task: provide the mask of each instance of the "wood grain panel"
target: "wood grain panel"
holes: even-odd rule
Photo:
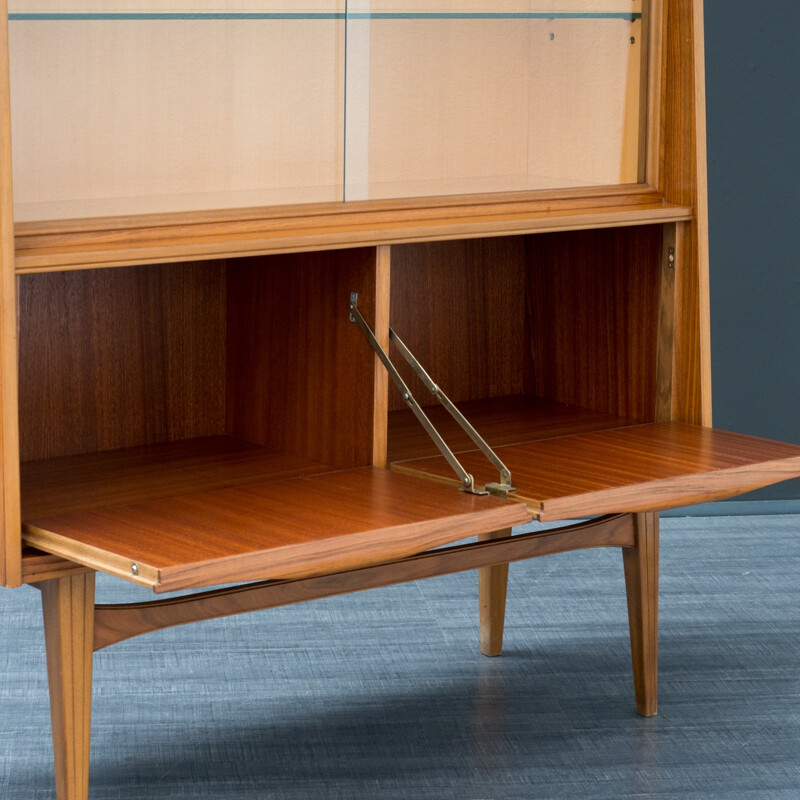
[[[553,530],[539,531],[491,541],[454,546],[423,553],[400,561],[299,580],[271,581],[140,603],[96,606],[95,646],[98,650],[125,639],[173,626],[238,614],[383,586],[433,577],[478,568],[496,561],[514,561],[587,548],[614,547],[631,547],[634,543],[633,523],[630,514],[594,520]]]
[[[68,576],[86,573],[90,569],[56,556],[31,548],[22,548],[22,578],[24,583],[28,584],[62,578]]]
[[[358,247],[409,242],[471,238],[544,231],[584,229],[690,219],[691,208],[665,205],[660,194],[646,186],[630,185],[625,187],[440,198],[426,198],[425,202],[394,201],[236,210],[189,214],[161,214],[20,224],[16,227],[16,266],[19,273],[80,268],[94,268],[174,261]]]
[[[388,373],[380,362],[377,354],[374,354],[374,372],[373,449],[372,466],[388,467],[388,425],[389,379]],[[381,246],[376,249],[376,278],[374,324],[373,330],[378,341],[386,351],[389,347],[389,324],[391,289],[391,247]]]
[[[224,433],[225,297],[224,265],[220,263],[190,263],[171,266],[63,273],[22,278],[20,282],[20,430],[22,460],[32,460]]]
[[[5,57],[8,36],[6,0],[0,0],[0,501],[2,508],[0,519],[0,585],[15,586],[21,582],[19,495],[19,457],[17,371],[17,303],[14,270],[14,238],[8,63]]]
[[[506,238],[402,246],[392,249],[392,292],[391,325],[433,378],[454,402],[522,393],[523,387],[524,334],[525,328],[525,251],[523,238]],[[431,405],[436,402],[413,373],[401,365],[402,372],[420,405]],[[392,390],[389,409],[403,408],[404,404],[397,391]]]
[[[254,259],[231,263],[228,274],[228,311],[227,433],[278,451],[343,468],[372,464],[376,358],[357,326],[349,321],[349,292],[359,292],[359,306],[371,326],[374,322],[376,287],[376,253],[374,248]]]
[[[655,423],[497,448],[496,452],[512,472],[512,483],[518,490],[512,497],[526,500],[535,514],[543,520],[565,519],[599,514],[656,510],[721,499],[800,475],[800,446],[793,445],[681,423]],[[417,475],[425,474],[457,485],[449,466],[441,456],[395,464],[394,469]],[[496,480],[496,473],[480,452],[471,452],[458,456],[466,470],[474,475],[477,485]]]
[[[631,425],[634,421],[573,406],[557,403],[528,395],[519,395],[458,403],[458,407],[486,441],[493,447]],[[436,446],[421,426],[412,412],[406,409],[389,413],[389,461],[394,462],[438,454]],[[426,412],[451,449],[456,453],[473,450],[476,446],[442,406],[430,406]]]
[[[366,468],[286,481],[253,484],[116,508],[98,508],[50,517],[27,519],[23,533],[26,543],[162,591],[245,580],[310,576],[396,559],[452,541],[527,522],[531,516],[520,502],[470,495],[377,468]]]
[[[531,312],[531,346],[534,365],[533,392],[540,397],[626,418],[649,421],[654,419],[657,305],[661,239],[660,226],[527,237],[530,260],[528,288]]]
[[[281,454],[273,453],[262,447],[229,437],[205,438],[29,462],[22,464],[22,504],[24,517],[63,513],[92,507],[138,503],[178,495],[262,480],[276,480],[330,471],[332,467]]]
[[[677,419],[711,425],[710,322],[709,313],[707,187],[703,23],[703,0],[676,0],[665,3],[664,16],[666,33],[664,53],[664,83],[662,101],[662,143],[660,185],[667,201],[694,207],[693,219],[686,232],[679,300],[682,319],[675,332],[676,362],[678,366],[675,388]]]

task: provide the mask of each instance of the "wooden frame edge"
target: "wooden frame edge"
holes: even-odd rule
[[[14,587],[21,585],[21,537],[18,412],[17,313],[11,146],[10,94],[8,52],[8,12],[6,0],[0,0],[0,112],[0,407],[0,443],[2,458],[0,462],[3,512],[0,533],[0,585]]]
[[[561,528],[433,550],[396,561],[314,577],[250,584],[175,598],[131,604],[96,606],[94,649],[99,650],[126,639],[168,627],[302,602],[474,569],[486,566],[582,549],[602,547],[633,547],[635,543],[633,517],[627,514],[604,517]]]

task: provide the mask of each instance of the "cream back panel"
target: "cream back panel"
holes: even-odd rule
[[[637,182],[639,171],[641,68],[641,2],[523,2],[427,4],[406,1],[400,14],[396,4],[363,1],[373,13],[370,19],[356,19],[348,23],[349,50],[369,36],[369,87],[348,92],[348,131],[368,125],[368,154],[358,150],[350,136],[347,143],[347,196],[378,198],[417,195],[571,187]]]
[[[58,218],[341,200],[343,167],[344,23],[336,14],[287,19],[205,18],[102,18],[34,19],[11,15],[11,65],[15,207],[17,220]]]
[[[640,173],[643,0],[452,0],[436,3],[419,0],[297,0],[239,0],[227,9],[213,0],[14,0],[10,10],[15,214],[17,221],[464,193],[635,183]]]

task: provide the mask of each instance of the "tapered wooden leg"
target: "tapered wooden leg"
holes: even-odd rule
[[[42,593],[46,650],[51,706],[57,793],[58,800],[88,800],[94,610],[95,576],[93,572],[44,582],[38,585]]]
[[[498,656],[502,650],[509,564],[505,563],[479,568],[480,637],[480,645],[481,653],[487,656]],[[480,535],[478,540],[489,540],[510,537],[511,528]]]
[[[659,518],[657,513],[634,514],[635,546],[622,549],[626,586],[635,692],[637,712],[644,716],[654,716],[657,712],[658,581],[659,543]]]

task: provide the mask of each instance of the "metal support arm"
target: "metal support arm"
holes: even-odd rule
[[[357,302],[358,297],[357,293],[350,293],[350,320],[357,324],[387,370],[393,381],[400,391],[404,400],[459,478],[465,491],[477,494],[490,494],[505,497],[515,488],[511,485],[511,473],[497,455],[441,389],[431,378],[404,343],[390,327],[388,336],[421,380],[487,458],[500,471],[500,481],[496,483],[487,483],[483,491],[475,489],[474,477],[467,472],[448,446],[418,403],[386,352],[380,344],[358,308]]]

